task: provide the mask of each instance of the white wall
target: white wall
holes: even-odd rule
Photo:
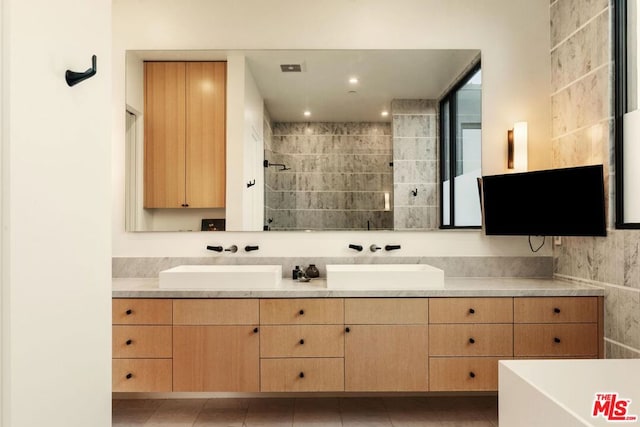
[[[2,425],[8,427],[105,427],[110,426],[111,352],[110,326],[111,188],[111,140],[111,2],[107,0],[78,1],[74,0],[2,0],[2,75],[2,284]],[[64,78],[66,68],[84,72],[90,65],[92,53],[98,56],[96,76],[72,88],[66,85]]]
[[[202,0],[188,0],[177,2],[170,0],[114,0],[114,70],[113,103],[114,181],[123,173],[123,158],[124,119],[121,111],[124,104],[124,52],[129,49],[412,49],[447,48],[482,49],[483,91],[482,167],[485,174],[506,172],[506,132],[517,120],[529,121],[529,147],[530,169],[550,167],[550,115],[549,6],[543,2],[526,0],[485,0],[480,4],[474,0],[441,1],[437,0],[351,0],[302,1],[298,0],[251,1],[237,2]],[[530,253],[525,238],[485,238],[474,232],[389,233],[367,232],[317,233],[310,240],[308,234],[291,232],[275,233],[228,233],[215,237],[220,240],[266,242],[260,255],[300,255],[300,242],[307,242],[305,250],[314,255],[338,255],[335,250],[350,241],[395,241],[403,243],[403,255],[526,255]],[[202,243],[211,239],[210,235],[165,233],[149,235],[125,233],[121,213],[124,209],[122,190],[115,188],[113,256],[184,256],[204,253]],[[241,123],[229,117],[227,135],[241,131]],[[236,215],[227,208],[227,222]],[[229,63],[229,77],[234,72]],[[536,255],[549,255],[544,250]]]
[[[264,207],[264,169],[262,162],[264,155],[263,121],[264,109],[264,101],[258,89],[245,57],[245,78],[244,123],[244,174],[245,183],[242,187],[243,195],[243,204],[244,226],[243,231],[261,231],[263,227]],[[246,183],[255,180],[255,185],[247,188]]]

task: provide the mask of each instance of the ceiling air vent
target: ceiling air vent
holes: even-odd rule
[[[280,67],[282,72],[302,72],[302,65],[300,64],[281,64]]]

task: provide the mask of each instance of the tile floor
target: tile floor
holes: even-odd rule
[[[268,427],[285,426],[332,427],[336,426],[391,427],[498,427],[497,397],[492,396],[476,397],[407,397],[363,398],[355,397],[333,398],[239,398],[160,400],[113,400],[113,426],[146,426],[169,426],[176,427],[207,426]]]

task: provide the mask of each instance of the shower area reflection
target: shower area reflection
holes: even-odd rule
[[[272,123],[265,119],[264,132],[266,165],[274,167],[265,167],[265,229],[276,230],[393,230],[393,151],[391,123],[355,122],[308,122]]]

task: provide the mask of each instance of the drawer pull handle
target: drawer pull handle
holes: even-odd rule
[[[125,315],[130,315],[132,314],[132,310],[131,309],[127,309],[125,313],[127,314]]]
[[[300,309],[302,310],[299,310],[299,315],[304,315],[304,310]]]
[[[559,314],[561,312],[560,308],[555,307],[553,310],[553,311],[555,314]]]
[[[471,308],[469,310],[469,314],[475,314],[475,309]]]
[[[349,333],[350,331],[350,327],[346,327],[345,330],[346,333]]]
[[[126,375],[126,379],[131,379],[133,377],[132,373],[127,373]]]
[[[124,343],[128,346],[132,344],[132,340],[130,339],[129,339]]]
[[[253,330],[254,333],[258,333],[259,332],[259,328],[257,327],[256,326]]]
[[[471,378],[475,378],[476,375],[475,374],[472,370],[469,374],[470,379]]]
[[[469,342],[470,344],[474,344],[475,343],[475,339],[473,338],[469,338]]]
[[[303,372],[300,372],[299,374],[299,378],[304,378],[304,376],[305,376]]]
[[[304,345],[304,339],[300,339],[299,343],[300,345]]]
[[[559,343],[561,342],[560,338],[556,337],[554,337],[554,341],[555,343]]]

